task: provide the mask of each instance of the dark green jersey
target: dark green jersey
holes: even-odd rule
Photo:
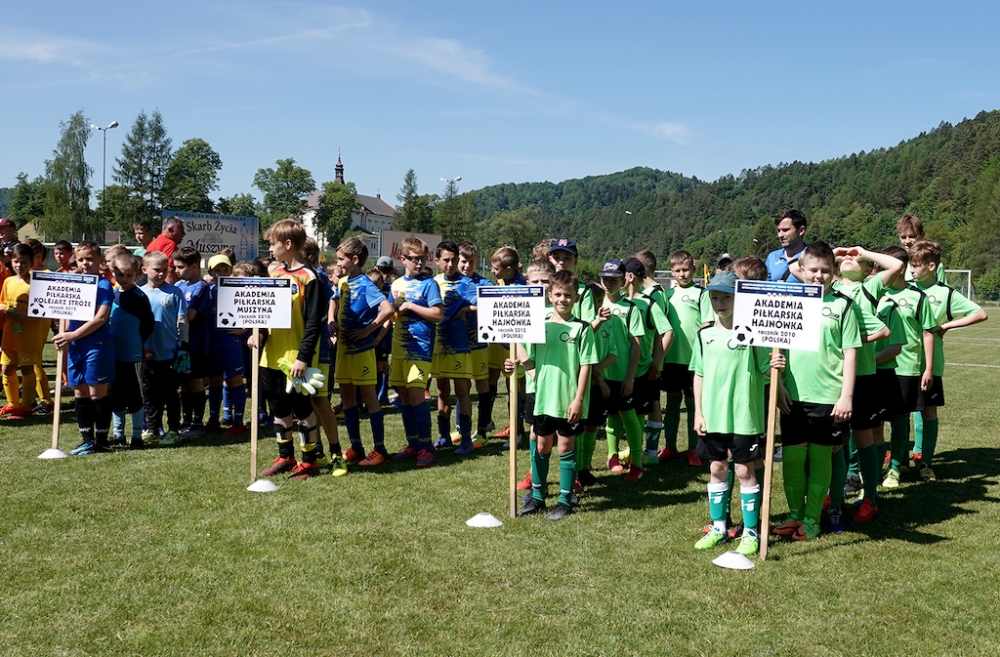
[[[897,345],[904,346],[907,342],[905,323],[897,306],[891,297],[884,297],[878,308],[878,317],[890,330],[890,337],[874,343],[876,354],[890,346]],[[896,370],[898,357],[894,357],[876,365],[876,369],[887,369]]]
[[[765,432],[764,405],[764,389],[770,362],[768,349],[736,344],[731,331],[716,323],[700,329],[697,334],[691,362],[691,370],[703,379],[700,407],[709,433],[756,435]]]
[[[832,289],[823,299],[820,348],[817,352],[794,350],[789,350],[783,378],[784,384],[793,400],[821,404],[835,404],[841,395],[843,384],[844,349],[857,349],[862,345],[856,312],[852,309],[853,303],[848,297]]]
[[[645,333],[640,339],[640,355],[636,371],[637,378],[647,373],[653,361],[654,341],[660,338],[665,333],[672,330],[665,314],[651,299],[642,295],[638,295],[630,299],[635,304],[640,315]]]
[[[878,300],[885,294],[886,289],[879,274],[857,284],[838,282],[833,283],[833,288],[852,299],[862,337],[862,344],[857,355],[857,376],[873,375],[876,369],[875,360],[876,348],[874,342],[865,342],[866,337],[881,330],[885,325],[877,316],[877,310]]]
[[[535,401],[534,414],[568,419],[568,408],[577,395],[578,378],[581,366],[598,363],[593,330],[588,323],[574,318],[565,323],[557,319],[546,320],[546,343],[527,345],[528,356],[535,364]],[[585,414],[589,404],[589,381],[583,398],[583,411]]]

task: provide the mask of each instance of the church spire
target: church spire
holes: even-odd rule
[[[344,167],[341,161],[340,149],[338,147],[338,161],[335,167],[335,182],[341,184],[345,184],[344,173]]]

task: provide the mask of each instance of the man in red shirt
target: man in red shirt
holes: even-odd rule
[[[176,282],[176,275],[172,258],[172,254],[179,246],[185,234],[184,223],[179,217],[171,216],[164,221],[161,234],[146,246],[146,253],[153,251],[159,251],[165,254],[168,258],[169,273],[167,278],[167,282],[172,283]]]

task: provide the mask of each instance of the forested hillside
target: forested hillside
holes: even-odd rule
[[[858,153],[818,163],[784,163],[751,169],[707,183],[672,173],[640,168],[620,173],[558,183],[503,184],[476,191],[478,219],[498,227],[507,216],[523,219],[527,213],[543,234],[575,236],[585,254],[594,260],[646,246],[662,257],[682,247],[698,256],[712,258],[727,250],[735,254],[763,253],[776,247],[772,217],[787,208],[801,208],[811,220],[808,235],[838,244],[858,243],[873,248],[895,242],[894,223],[903,212],[914,212],[924,220],[929,237],[943,243],[948,268],[971,268],[977,278],[986,273],[1000,281],[1000,111],[983,112],[954,126],[947,123],[893,147]]]

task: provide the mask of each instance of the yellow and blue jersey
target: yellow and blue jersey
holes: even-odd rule
[[[273,272],[272,278],[291,278],[292,307],[291,318],[291,329],[269,329],[268,337],[261,354],[260,366],[272,369],[279,369],[277,363],[281,357],[292,363],[298,360],[315,367],[319,362],[317,347],[322,334],[322,325],[326,323],[328,301],[329,299],[315,270],[306,265],[290,270],[283,265]]]
[[[345,331],[366,328],[378,317],[380,304],[387,299],[377,286],[363,273],[350,279],[342,277],[338,285],[340,302],[338,308],[337,323],[342,336]],[[362,353],[374,349],[374,332],[358,342],[348,342],[342,338],[344,353],[349,354]]]
[[[475,303],[475,288],[468,277],[457,274],[447,279],[443,273],[435,277],[442,299],[444,314],[442,321],[437,325],[435,353],[446,354],[459,354],[470,353],[470,338],[466,322],[461,318],[456,316],[461,310]]]
[[[435,337],[435,324],[420,317],[413,312],[397,313],[396,321],[394,326],[392,354],[394,358],[427,361],[432,360]],[[402,300],[421,307],[441,306],[443,302],[437,282],[426,273],[413,278],[401,277],[392,282],[392,294],[394,301]]]

